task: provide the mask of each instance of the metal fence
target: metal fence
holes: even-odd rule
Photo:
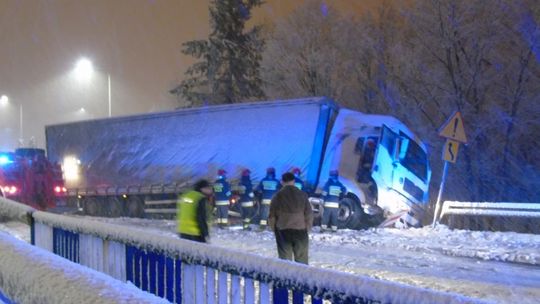
[[[33,210],[26,218],[31,227],[31,242],[37,246],[70,260],[109,275],[124,282],[128,281],[142,290],[152,293],[173,303],[217,303],[221,304],[254,303],[294,303],[478,303],[479,301],[454,294],[419,288],[305,265],[251,254],[160,235],[142,230],[133,231],[133,228],[110,224],[79,217],[70,217]]]

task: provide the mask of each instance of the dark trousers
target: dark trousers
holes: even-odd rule
[[[197,236],[185,234],[180,234],[180,238],[203,243],[206,243],[206,241],[204,237],[202,236]]]
[[[219,205],[220,206],[216,206],[217,212],[217,221],[219,225],[227,225],[228,223],[228,211],[229,207],[226,205],[223,206]]]
[[[242,215],[244,227],[250,224],[253,213],[254,208],[252,207],[242,207],[241,209],[242,211]]]
[[[277,245],[278,255],[280,259],[293,260],[294,255],[294,261],[299,263],[308,264],[308,257],[309,239],[308,234],[306,230],[287,229],[281,230],[276,229],[275,233],[276,241]]]
[[[270,205],[265,204],[261,204],[260,211],[260,225],[265,226],[269,223],[266,222],[268,221],[269,211]]]
[[[337,230],[338,221],[337,220],[338,216],[339,208],[325,207],[324,209],[323,216],[321,224],[321,227],[325,229],[329,226],[334,230]]]

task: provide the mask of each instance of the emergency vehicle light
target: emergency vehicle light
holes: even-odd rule
[[[16,186],[5,186],[2,188],[5,193],[8,194],[15,194],[18,190]]]
[[[14,162],[6,155],[2,155],[4,154],[0,155],[0,166],[3,165],[4,165]]]
[[[67,189],[64,187],[56,186],[54,189],[54,190],[56,193],[60,193],[63,192],[63,193],[67,192]]]

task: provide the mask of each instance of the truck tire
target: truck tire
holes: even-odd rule
[[[129,217],[136,217],[140,218],[144,217],[144,204],[143,200],[139,197],[135,196],[130,196],[127,201],[127,205],[126,214]]]
[[[84,213],[85,215],[94,216],[98,216],[99,214],[99,205],[97,199],[94,197],[86,197],[83,199]]]
[[[350,229],[358,230],[362,229],[366,227],[365,219],[365,215],[358,199],[353,197],[346,197],[341,200],[338,215],[338,228],[343,229],[345,228]]]
[[[119,198],[115,196],[112,196],[107,198],[107,216],[112,217],[119,217],[124,215],[124,207],[123,203]]]

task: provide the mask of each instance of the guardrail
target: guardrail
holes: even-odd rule
[[[364,303],[479,303],[479,301],[455,294],[414,287],[330,270],[311,267],[287,261],[269,258],[184,240],[161,236],[141,230],[96,221],[85,218],[76,218],[36,211],[32,215],[32,239],[35,245],[70,260],[107,274],[116,279],[129,282],[143,290],[174,303],[275,303],[324,303]]]
[[[444,201],[442,209],[440,219],[447,221],[451,228],[459,228],[485,230],[510,230],[519,232],[540,233],[540,204],[534,203],[484,202],[470,202]]]

